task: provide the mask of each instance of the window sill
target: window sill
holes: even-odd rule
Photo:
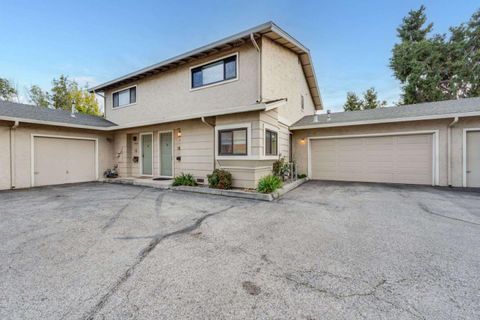
[[[278,158],[278,156],[265,156],[253,155],[250,155],[246,156],[216,156],[215,160],[277,160]]]
[[[231,79],[214,83],[207,85],[195,88],[190,88],[190,92],[196,91],[204,89],[209,88],[220,85],[226,84],[237,81],[238,79],[238,77]]]
[[[116,107],[112,107],[112,110],[116,110],[121,109],[132,106],[136,105],[137,104],[136,102],[134,103],[129,104]]]

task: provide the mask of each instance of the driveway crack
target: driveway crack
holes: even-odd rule
[[[423,203],[418,203],[419,207],[425,212],[432,215],[441,217],[461,222],[478,226],[480,226],[480,223],[478,223],[470,221],[452,217],[440,214],[431,210],[428,206]]]
[[[197,219],[194,223],[183,228],[163,235],[156,235],[148,244],[148,245],[141,250],[136,260],[109,289],[100,299],[92,309],[82,317],[82,319],[89,320],[93,319],[103,308],[109,300],[112,295],[131,277],[137,267],[153,250],[160,243],[164,240],[174,236],[190,233],[200,227],[206,219],[225,212],[233,208],[235,206],[230,206],[221,210],[207,214]]]

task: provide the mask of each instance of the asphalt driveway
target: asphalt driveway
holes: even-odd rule
[[[333,183],[309,182],[277,201],[270,203],[100,183],[0,192],[0,319],[243,319],[247,318],[280,319],[480,319],[480,194],[429,188],[350,183]]]

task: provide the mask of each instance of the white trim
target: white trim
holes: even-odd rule
[[[467,187],[467,159],[468,155],[467,144],[467,136],[468,132],[471,132],[480,131],[480,128],[465,128],[463,129],[462,140],[462,185],[463,187]]]
[[[35,187],[35,175],[34,171],[35,165],[34,161],[35,157],[34,151],[35,149],[35,137],[52,138],[62,139],[81,140],[87,140],[95,142],[95,172],[96,180],[100,179],[99,178],[99,153],[98,138],[81,137],[73,136],[54,135],[44,134],[39,134],[31,133],[31,157],[30,161],[31,167],[31,184],[30,182],[31,187]]]
[[[278,122],[288,127],[289,127],[295,122],[293,121],[292,121],[286,118],[279,115],[278,118]]]
[[[139,160],[140,158],[139,171],[139,175],[142,176],[153,177],[153,173],[154,155],[155,150],[154,145],[154,137],[153,132],[141,132],[143,133],[139,133],[140,147],[139,146],[140,155]],[[151,135],[152,137],[152,162],[151,160],[152,166],[152,174],[144,174],[143,171],[143,143],[142,136],[145,135]]]
[[[272,169],[272,166],[266,166],[256,167],[252,167],[234,166],[220,166],[221,169],[225,169],[236,170],[234,169],[241,170],[249,170],[254,169],[252,170],[268,169]]]
[[[357,125],[374,124],[385,123],[406,122],[413,121],[432,120],[449,118],[456,117],[467,117],[480,116],[480,112],[474,111],[476,112],[458,113],[454,113],[438,115],[423,116],[413,117],[397,118],[381,119],[375,120],[355,121],[349,122],[327,123],[314,123],[309,125],[297,126],[290,128],[290,130],[297,130],[310,129],[331,127],[352,126]]]
[[[111,92],[112,110],[116,110],[131,106],[135,105],[137,104],[138,96],[137,84],[136,84]],[[113,94],[133,88],[134,86],[136,89],[136,99],[134,103],[130,103],[128,104],[115,107],[113,105],[113,100],[114,102],[113,95]]]
[[[159,157],[158,162],[159,168],[158,172],[158,176],[162,178],[172,178],[175,176],[175,172],[174,151],[174,140],[175,142],[174,135],[174,130],[164,130],[162,131],[158,131],[158,155]],[[171,133],[171,147],[172,151],[171,153],[171,157],[172,175],[170,176],[165,176],[161,175],[161,133]]]
[[[239,80],[239,54],[240,53],[236,52],[231,54],[217,58],[213,60],[192,66],[189,68],[189,72],[190,80],[189,87],[191,92],[220,85],[232,82]],[[194,88],[192,86],[192,69],[193,69],[214,63],[230,57],[233,57],[231,56],[236,56],[235,63],[236,61],[236,77],[231,79],[224,80]]]
[[[433,135],[432,148],[432,186],[439,185],[439,130],[420,130],[418,131],[397,132],[385,133],[363,134],[344,135],[328,136],[323,136],[307,137],[307,175],[311,180],[312,176],[311,145],[311,140],[335,139],[350,138],[375,137],[389,136],[406,135],[412,135],[431,134]]]
[[[215,140],[214,138],[215,146],[215,160],[247,160],[252,157],[251,148],[252,136],[251,123],[249,122],[247,123],[239,123],[224,125],[219,125],[215,127]],[[247,155],[237,155],[227,156],[218,154],[219,150],[218,149],[218,132],[223,130],[234,129],[241,129],[246,127],[247,131]]]

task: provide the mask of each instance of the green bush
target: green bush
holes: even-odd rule
[[[298,174],[298,179],[302,179],[307,177],[307,175],[305,174]]]
[[[223,189],[231,189],[232,187],[232,177],[231,173],[225,170],[217,169],[216,169],[209,175],[207,175],[209,186],[210,188]]]
[[[258,183],[257,190],[258,192],[265,193],[269,193],[273,192],[279,188],[281,188],[283,184],[281,179],[277,176],[272,175],[268,175],[260,179]]]
[[[182,173],[180,175],[175,177],[174,179],[173,186],[196,186],[197,184],[195,179],[193,175],[192,174],[188,174]]]

